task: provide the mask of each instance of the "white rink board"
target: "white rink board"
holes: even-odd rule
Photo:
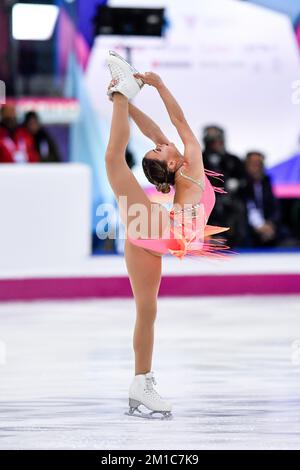
[[[0,271],[20,269],[26,272],[32,268],[38,266],[44,269],[58,264],[84,260],[91,253],[91,233],[90,206],[91,190],[90,171],[88,166],[80,164],[54,164],[11,165],[0,165],[0,219],[1,223],[0,238]]]

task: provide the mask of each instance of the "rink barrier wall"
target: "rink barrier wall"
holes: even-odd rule
[[[215,275],[167,275],[162,278],[159,295],[160,297],[197,296],[207,296],[250,295],[269,295],[300,294],[300,273],[292,274],[237,274]],[[125,298],[132,297],[131,287],[128,278],[123,276],[102,277],[74,277],[7,279],[0,279],[0,301],[18,301],[49,300],[101,298]]]

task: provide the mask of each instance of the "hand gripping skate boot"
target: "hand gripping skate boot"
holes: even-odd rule
[[[136,79],[133,74],[138,71],[133,67],[124,59],[114,51],[109,51],[109,56],[107,60],[107,64],[109,68],[111,75],[112,79],[117,81],[117,84],[110,88],[108,92],[108,96],[115,92],[118,92],[124,95],[129,99],[134,98],[139,92],[145,83],[141,79]]]
[[[171,404],[161,398],[161,397],[154,388],[156,382],[152,371],[145,374],[136,375],[131,383],[129,391],[129,410],[128,415],[133,415],[146,418],[158,418],[154,415],[161,414],[160,419],[171,419],[172,415],[171,411],[172,407]],[[138,408],[141,404],[151,411],[149,413],[144,413]],[[135,414],[136,411],[139,414]]]

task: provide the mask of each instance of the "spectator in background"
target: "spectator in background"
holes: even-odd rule
[[[8,104],[1,107],[0,116],[0,163],[36,163],[39,161],[39,157],[35,149],[34,142],[30,135],[25,135],[17,125],[16,111],[14,106]]]
[[[40,163],[61,162],[61,158],[58,151],[57,147],[54,141],[49,134],[41,124],[37,113],[33,111],[28,111],[25,116],[24,121],[22,128],[24,132],[31,136],[34,142],[35,148],[39,156]]]
[[[260,151],[252,151],[247,153],[245,163],[247,178],[247,184],[244,191],[244,198],[248,230],[246,241],[246,245],[255,247],[272,246],[276,245],[279,240],[281,234],[280,219],[280,209],[279,202],[273,194],[270,178],[266,173],[264,163],[265,157]]]
[[[240,246],[245,238],[246,231],[244,205],[242,197],[242,193],[246,183],[246,176],[243,162],[236,156],[228,152],[225,145],[225,135],[224,130],[220,127],[215,125],[211,125],[204,128],[203,140],[204,142],[204,148],[203,155],[204,167],[210,170],[221,173],[224,175],[224,187],[228,194],[222,195],[216,194],[216,204],[210,219],[209,223],[213,225],[225,226],[229,226],[230,230],[222,234],[227,240],[231,247],[235,247]],[[215,186],[222,186],[223,184],[216,179],[212,181]]]
[[[16,129],[17,127],[17,120],[15,107],[12,105],[4,105],[1,107],[0,118],[1,118],[0,123],[0,136],[2,137],[5,135],[9,135],[11,136]]]
[[[14,132],[17,126],[17,122],[15,110],[13,106],[5,105],[0,108],[0,163],[13,163],[14,161],[15,146],[14,137]]]

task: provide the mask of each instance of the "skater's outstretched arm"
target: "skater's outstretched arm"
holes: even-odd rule
[[[156,144],[168,144],[169,141],[160,128],[152,119],[139,109],[131,103],[129,103],[129,114],[130,116],[139,128],[143,134],[151,140]]]
[[[202,156],[200,144],[191,129],[185,117],[182,109],[174,97],[158,75],[152,72],[148,72],[144,74],[135,74],[135,77],[143,80],[147,84],[155,87],[159,93],[164,103],[172,123],[175,127],[185,147],[184,156],[187,162],[191,164],[194,163],[199,163],[199,158],[202,164]]]

